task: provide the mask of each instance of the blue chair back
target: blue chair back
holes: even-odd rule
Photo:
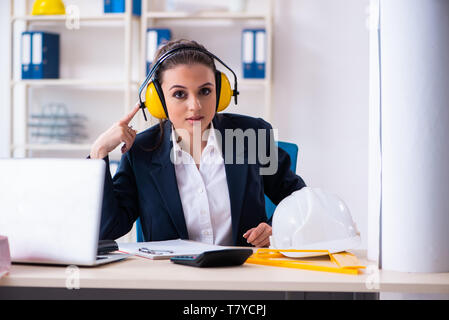
[[[290,167],[293,172],[296,172],[297,159],[298,153],[298,147],[296,144],[285,142],[280,141],[277,142],[278,146],[289,154],[291,161],[291,167]],[[270,219],[274,212],[276,207],[269,198],[265,195],[266,210],[267,218]],[[142,228],[139,217],[136,221],[137,242],[145,242],[143,235]]]
[[[290,169],[294,172],[296,173],[296,169],[298,152],[298,147],[296,144],[285,142],[279,141],[277,143],[279,147],[289,154],[291,160],[291,164]],[[270,219],[275,211],[276,205],[265,195],[266,210],[267,218]]]
[[[143,242],[145,241],[143,235],[142,227],[140,222],[140,218],[139,217],[136,221],[136,228],[137,238],[137,242]]]

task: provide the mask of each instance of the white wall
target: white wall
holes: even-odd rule
[[[365,24],[367,17],[366,10],[369,0],[275,0],[274,43],[274,113],[273,126],[279,129],[279,139],[298,143],[300,151],[297,171],[309,186],[321,187],[337,194],[343,198],[349,207],[362,235],[363,247],[366,247],[367,220],[368,134],[368,55],[369,35]],[[240,67],[240,25],[217,27],[217,32],[206,32],[200,27],[194,30],[193,35],[201,35],[201,40],[211,51],[218,52],[224,60],[232,66]],[[7,155],[8,117],[4,116],[8,105],[2,95],[8,94],[7,86],[8,75],[1,71],[0,76],[1,107],[0,120],[0,156]],[[8,12],[8,1],[0,1],[0,66],[3,71],[7,66]],[[240,101],[238,108],[232,107],[229,111],[256,115],[262,92],[249,92]],[[105,93],[96,95],[92,92],[80,97],[76,93],[65,96],[72,105],[94,106],[102,103]],[[95,132],[107,129],[107,121],[98,118],[109,113],[103,107],[101,114],[94,114]],[[95,45],[98,35],[84,32],[87,41]],[[176,37],[189,36],[184,29],[174,27]],[[228,32],[235,32],[236,36],[231,42],[223,40]],[[95,62],[98,57],[94,57],[89,65],[91,73],[95,73]],[[115,48],[102,43],[106,54]],[[45,97],[45,95],[37,93],[35,97]],[[106,67],[102,64],[101,71]]]
[[[369,32],[366,26],[368,0],[284,0],[277,1],[275,25],[274,95],[275,111],[274,125],[279,126],[279,139],[293,141],[299,145],[299,162],[297,170],[309,186],[320,187],[337,194],[345,200],[362,234],[363,247],[366,247],[367,226],[368,150]]]

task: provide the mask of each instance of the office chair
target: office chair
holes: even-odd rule
[[[291,167],[290,167],[293,172],[296,172],[296,168],[298,152],[298,147],[296,144],[285,142],[280,141],[276,144],[290,155],[291,163]],[[270,219],[274,212],[276,207],[269,198],[265,195],[266,210],[267,218]],[[143,242],[145,241],[143,237],[142,227],[140,221],[139,217],[136,221],[137,242]]]
[[[136,228],[137,238],[137,242],[143,242],[145,241],[143,235],[142,227],[140,222],[140,218],[139,217],[136,221]]]
[[[291,163],[290,169],[295,173],[296,173],[296,169],[298,152],[298,147],[296,144],[285,142],[280,141],[276,143],[278,144],[278,146],[286,152],[287,152],[290,157]],[[275,210],[276,206],[265,194],[265,205],[267,217],[268,221],[271,218]]]

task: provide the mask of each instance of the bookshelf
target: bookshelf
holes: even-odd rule
[[[30,102],[30,90],[36,88],[44,88],[62,90],[107,91],[122,92],[122,113],[126,115],[135,103],[140,81],[145,78],[146,60],[146,30],[161,23],[174,23],[188,26],[189,23],[196,22],[212,26],[220,21],[230,26],[241,25],[247,22],[257,22],[259,27],[264,27],[266,31],[266,77],[262,79],[244,79],[241,75],[241,63],[231,65],[239,77],[239,89],[241,96],[248,92],[254,92],[258,97],[263,96],[263,107],[257,115],[269,121],[272,117],[272,60],[273,0],[264,0],[267,9],[263,12],[199,11],[195,12],[175,11],[163,11],[160,7],[154,6],[154,0],[142,0],[142,14],[139,18],[132,14],[132,0],[126,0],[126,13],[87,15],[81,15],[77,18],[82,29],[88,28],[94,32],[100,28],[120,28],[125,40],[119,47],[123,52],[123,59],[122,63],[123,74],[119,77],[112,79],[99,76],[91,78],[72,78],[29,80],[22,80],[16,70],[20,59],[20,47],[14,39],[20,32],[34,28],[65,28],[65,23],[70,17],[64,15],[52,16],[33,16],[28,14],[31,10],[33,0],[22,0],[24,6],[16,8],[17,1],[10,0],[10,21],[11,27],[10,38],[11,54],[10,71],[10,114],[11,132],[10,151],[11,156],[33,156],[31,151],[35,150],[64,151],[73,150],[88,151],[95,137],[90,137],[88,142],[76,145],[61,143],[41,146],[28,142],[28,133],[26,125]],[[139,118],[137,128],[141,130],[158,122],[150,117],[149,123],[144,123],[143,119]],[[133,57],[133,39],[137,34],[138,59]],[[133,69],[136,65],[138,70],[133,77]],[[21,98],[17,99],[17,91],[21,92]],[[117,152],[114,157],[119,158],[121,154]],[[110,119],[111,124],[117,119]],[[95,0],[101,4],[103,0]],[[242,34],[234,34],[240,38]],[[172,36],[177,37],[176,31]],[[195,38],[200,42],[203,40]]]
[[[20,4],[15,0],[10,0],[10,45],[11,51],[9,76],[10,74],[10,122],[11,126],[10,139],[10,157],[32,157],[35,150],[44,151],[58,151],[62,152],[78,150],[83,154],[88,154],[91,144],[96,137],[89,137],[89,141],[82,144],[62,143],[38,144],[30,142],[27,125],[30,103],[30,91],[35,88],[53,90],[70,90],[109,91],[120,92],[123,98],[121,103],[124,115],[134,103],[135,97],[139,84],[137,77],[133,77],[133,65],[137,65],[132,56],[133,45],[132,41],[134,32],[138,34],[139,30],[140,18],[132,15],[131,0],[126,0],[126,13],[89,15],[84,16],[81,12],[77,19],[81,30],[89,27],[89,32],[95,32],[99,29],[109,28],[120,29],[124,38],[123,44],[117,43],[123,53],[123,61],[117,63],[122,65],[123,74],[115,79],[104,78],[98,74],[88,78],[70,78],[52,79],[22,80],[20,74],[15,70],[20,64],[20,44],[15,39],[22,31],[35,29],[44,30],[48,29],[61,31],[61,37],[67,30],[66,22],[74,17],[69,15],[41,16],[34,16],[30,15],[33,0],[23,0]],[[70,32],[78,32],[78,30],[70,30]],[[117,151],[115,158],[120,156]],[[102,0],[97,0],[102,5]]]

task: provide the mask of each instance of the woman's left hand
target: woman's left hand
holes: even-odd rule
[[[272,234],[272,227],[266,223],[260,223],[258,226],[247,231],[243,236],[248,241],[246,242],[250,243],[256,247],[267,247],[271,244],[269,238]]]

